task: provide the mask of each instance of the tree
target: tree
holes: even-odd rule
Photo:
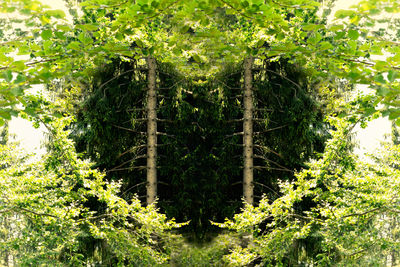
[[[391,255],[398,247],[397,224],[398,200],[398,146],[387,147],[371,164],[363,162],[350,152],[352,144],[349,140],[349,135],[353,126],[345,121],[331,118],[332,123],[336,126],[323,157],[319,160],[310,163],[310,169],[305,169],[296,174],[296,180],[292,183],[282,183],[282,197],[271,202],[264,198],[258,207],[248,207],[232,221],[227,221],[225,226],[240,232],[253,231],[254,241],[242,253],[239,249],[228,257],[232,260],[247,253],[253,253],[249,261],[255,260],[259,256],[264,264],[311,264],[318,266],[334,265],[375,264],[384,266],[387,262],[387,255]],[[396,264],[396,256],[391,256],[392,264]],[[303,202],[308,203],[308,208],[304,209]]]
[[[13,261],[9,264],[22,266],[35,265],[65,265],[86,266],[87,264],[124,265],[155,265],[165,263],[170,256],[161,243],[170,241],[171,236],[164,235],[166,231],[177,225],[155,210],[153,206],[142,207],[137,197],[127,201],[117,196],[120,185],[116,182],[108,182],[104,180],[104,174],[92,168],[91,164],[78,158],[71,141],[67,137],[69,132],[64,130],[71,120],[64,119],[53,122],[52,134],[51,153],[33,163],[23,163],[25,156],[17,153],[10,147],[1,145],[1,163],[0,198],[2,218],[8,217],[8,221],[1,220],[1,228],[11,233],[0,236],[0,252]]]
[[[313,140],[323,140],[326,136],[320,115],[306,114],[301,121],[294,115],[289,118],[291,128],[281,124],[279,131],[269,123],[278,112],[269,113],[256,109],[269,109],[258,105],[270,96],[291,105],[289,110],[301,110],[303,106],[316,107],[305,95],[297,96],[304,84],[301,76],[291,76],[296,68],[307,74],[306,80],[318,88],[331,88],[339,78],[353,84],[366,83],[377,92],[342,106],[341,116],[347,116],[350,122],[362,121],[382,113],[397,122],[400,114],[397,94],[399,83],[397,76],[400,59],[396,33],[391,29],[387,32],[388,38],[383,40],[382,31],[374,31],[378,15],[399,13],[399,4],[395,1],[364,0],[350,10],[341,10],[336,13],[337,23],[328,24],[325,11],[320,18],[317,13],[320,2],[308,0],[291,0],[283,2],[252,0],[221,0],[199,1],[145,0],[117,2],[110,0],[90,0],[80,3],[86,15],[82,18],[75,17],[74,24],[63,21],[64,13],[47,9],[38,2],[23,0],[1,2],[1,12],[20,14],[20,18],[3,19],[5,29],[9,29],[22,21],[27,28],[10,32],[2,31],[3,46],[0,51],[2,77],[0,81],[1,123],[21,113],[43,122],[50,122],[64,109],[27,92],[32,85],[63,79],[65,87],[72,91],[93,86],[96,95],[87,102],[100,100],[92,105],[107,115],[100,119],[88,111],[87,133],[103,133],[103,121],[127,123],[131,128],[109,124],[104,132],[109,141],[115,138],[113,131],[139,132],[131,136],[122,134],[118,138],[131,138],[116,151],[106,143],[90,147],[92,157],[97,158],[101,167],[137,168],[138,159],[125,151],[137,153],[145,141],[142,135],[143,126],[137,126],[142,118],[148,121],[148,181],[148,203],[154,201],[161,174],[169,180],[165,184],[173,189],[185,188],[175,195],[170,191],[164,190],[165,194],[185,208],[192,208],[189,213],[161,203],[167,212],[178,214],[183,218],[196,218],[197,225],[204,225],[204,219],[224,208],[215,218],[232,211],[234,206],[225,206],[228,196],[236,195],[227,174],[236,174],[240,164],[227,171],[227,167],[238,161],[225,152],[236,151],[232,146],[244,145],[245,151],[240,153],[245,157],[243,189],[247,203],[253,203],[254,168],[265,170],[269,176],[274,165],[281,172],[289,170],[288,176],[277,172],[280,181],[293,179],[292,169],[300,169],[314,149],[301,150]],[[271,213],[276,220],[271,222],[271,234],[283,238],[269,239],[271,247],[282,246],[278,254],[271,253],[266,246],[248,255],[260,254],[264,261],[292,263],[285,258],[299,242],[293,242],[293,236],[303,234],[303,223],[310,218],[317,222],[315,228],[324,247],[310,249],[323,258],[316,259],[321,263],[339,261],[342,254],[328,238],[341,238],[334,230],[336,226],[327,214],[328,206],[352,214],[334,193],[338,192],[346,195],[352,187],[335,187],[336,183],[355,183],[354,162],[344,154],[337,158],[329,145],[318,166],[299,173],[310,175],[295,181],[297,188],[284,187],[282,194],[271,204],[265,199],[260,202],[260,207],[248,207],[256,224]],[[149,73],[146,87],[137,70],[131,67],[139,61],[144,64],[142,58],[154,58],[160,66],[171,65],[181,73],[167,80],[158,74],[159,84],[168,84],[166,111],[156,113],[156,95],[150,92],[157,79]],[[124,101],[122,96],[131,95],[135,100],[143,97],[143,92],[117,92],[115,99],[106,99],[112,88],[122,89],[115,76],[125,80],[131,80],[135,88],[149,88],[148,113],[138,113],[115,116],[104,107],[114,108]],[[241,86],[240,75],[222,80],[225,85],[212,86],[224,66],[248,61],[249,57],[273,68],[265,68],[259,73],[247,66],[245,84],[246,92],[241,103],[227,88]],[[178,156],[181,161],[165,161],[169,167],[156,178],[156,152],[157,136],[157,127],[166,130],[160,133],[165,150],[157,149],[160,158],[164,151]],[[109,70],[109,79],[105,80],[92,78],[103,68],[107,69],[107,65],[119,66],[118,71],[129,67],[132,75],[122,75]],[[286,134],[293,136],[297,129],[310,135],[302,135],[293,157],[284,139]],[[310,187],[309,181],[322,182],[299,204],[285,203],[300,194],[298,190]],[[366,249],[367,244],[361,235],[354,243],[340,239],[350,253],[356,253],[358,248]],[[122,188],[130,191],[142,182],[140,174],[136,173]],[[263,165],[254,165],[254,146],[261,148],[259,158]],[[241,126],[220,127],[231,119],[245,122]],[[186,78],[184,86],[176,86],[171,82],[180,75]],[[334,135],[333,143],[340,152],[349,146],[338,141]],[[379,22],[398,24],[398,18],[389,18]],[[256,137],[255,126],[269,134]],[[99,136],[91,136],[86,144],[101,140]],[[324,185],[324,176],[331,178],[333,185]],[[243,143],[235,139],[238,132],[244,134]],[[377,185],[374,178],[363,190]],[[171,118],[174,125],[160,126]],[[182,140],[188,141],[187,153],[181,150],[185,145]],[[120,177],[107,174],[109,182]],[[242,101],[246,102],[244,118],[241,108]],[[301,210],[292,217],[291,207]],[[361,204],[358,216],[367,211]],[[322,202],[308,199],[315,196],[320,197]],[[386,60],[375,57],[388,53]],[[271,80],[285,85],[272,86]],[[182,178],[191,179],[189,183],[182,183]],[[255,86],[270,89],[256,91]],[[349,201],[359,204],[356,199],[349,197]],[[208,210],[203,210],[205,203],[210,204]],[[271,160],[271,154],[282,159]],[[185,126],[178,130],[174,123]],[[233,143],[230,147],[222,136]],[[219,147],[227,150],[214,153]],[[338,169],[329,169],[328,162]],[[344,176],[335,177],[335,171]],[[373,172],[380,178],[385,175]],[[327,220],[320,223],[320,216]],[[311,210],[317,214],[305,214]],[[133,104],[132,109],[141,109]],[[267,187],[271,184],[258,183]],[[277,190],[269,189],[269,194]]]
[[[156,165],[157,157],[157,115],[156,111],[157,107],[156,82],[156,63],[154,59],[150,57],[147,59],[148,67],[148,75],[147,110],[147,205],[151,204],[156,201],[157,191],[157,163]]]
[[[245,200],[248,204],[253,205],[254,201],[253,190],[254,185],[253,176],[253,145],[254,147],[253,138],[253,103],[252,80],[252,58],[247,58],[244,63],[244,83],[243,100],[244,104],[243,113],[243,157],[244,161],[243,168],[244,166],[243,177],[243,195]]]

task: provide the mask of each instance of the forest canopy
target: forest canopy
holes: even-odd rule
[[[133,0],[121,1],[107,0],[65,1],[65,10],[53,10],[39,1],[23,0],[0,0],[0,123],[2,128],[0,154],[0,244],[1,264],[19,266],[45,265],[64,266],[266,266],[395,265],[399,263],[399,136],[397,128],[400,124],[399,80],[400,56],[400,3],[395,0],[362,0],[346,10],[334,10],[335,1],[289,0],[282,1],[264,0]],[[383,150],[364,162],[354,152],[354,128],[382,115],[393,121],[392,139]],[[12,142],[7,131],[8,120],[18,116],[31,120],[35,126],[43,125],[47,128],[46,155],[39,159],[31,158]],[[45,87],[43,94],[34,93],[38,85]],[[356,93],[359,86],[369,89],[362,93]]]

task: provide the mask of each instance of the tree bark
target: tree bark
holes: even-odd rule
[[[148,56],[147,60],[148,66],[148,76],[147,109],[147,187],[147,195],[146,199],[147,205],[151,204],[156,200],[157,192],[157,137],[157,115],[156,111],[157,105],[156,78],[156,62],[154,58]]]
[[[253,58],[250,57],[245,59],[244,64],[244,99],[243,97],[244,105],[243,130],[243,147],[244,145],[243,154],[244,165],[243,178],[243,193],[244,199],[248,204],[253,205],[254,203],[254,198],[253,193],[254,189],[253,176],[253,108],[254,110],[253,101],[252,78],[252,72]]]

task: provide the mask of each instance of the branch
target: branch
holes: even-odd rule
[[[129,149],[117,156],[117,158],[119,158],[124,155],[134,150],[140,148],[144,148],[148,146],[146,145],[142,145],[138,146],[135,146]]]
[[[265,169],[270,170],[272,170],[285,171],[294,173],[294,171],[288,169],[282,168],[284,169],[280,168],[269,167],[263,166],[255,166],[252,168],[259,170]]]
[[[10,209],[14,210],[12,211],[20,210],[39,216],[45,216],[59,219],[59,217],[51,214],[43,213],[36,212],[25,208],[19,207],[14,207]]]
[[[159,12],[158,12],[155,14],[151,16],[145,18],[145,20],[149,20],[150,19],[158,16],[163,12],[167,10],[177,3],[181,1],[182,0],[177,0],[175,1],[168,6],[163,9],[160,9]]]
[[[136,133],[143,135],[147,135],[147,133],[145,132],[136,131],[132,129],[127,128],[116,125],[113,124],[114,127],[128,131]]]
[[[249,16],[245,14],[238,9],[234,7],[228,2],[224,0],[219,0],[223,3],[228,6],[232,9],[234,10],[244,17],[249,18],[255,20],[256,20],[256,18]]]
[[[128,0],[124,1],[118,4],[110,5],[101,5],[98,7],[103,8],[112,8],[122,6],[124,4],[128,3],[128,1],[126,1]]]
[[[275,74],[288,81],[295,85],[300,91],[302,89],[300,85],[299,84],[277,72],[267,69],[265,69],[265,71]],[[295,98],[297,93],[297,92],[295,89]]]
[[[225,123],[231,123],[238,122],[242,122],[245,120],[242,118],[240,119],[236,119],[225,121]]]
[[[135,69],[133,69],[125,71],[118,75],[101,84],[98,89],[99,90],[100,90],[109,83],[125,74],[135,71]],[[105,98],[105,94],[106,90],[103,91],[103,95]]]
[[[261,183],[257,182],[253,182],[254,184],[259,185],[268,189],[274,193],[279,197],[282,196],[280,194],[273,189]]]
[[[57,60],[55,59],[47,59],[45,60],[37,61],[26,63],[25,62],[25,66],[29,66],[37,64],[49,62]],[[4,66],[6,67],[0,67],[0,70],[9,69],[10,67],[8,66]]]
[[[109,170],[110,171],[112,171],[118,169],[123,166],[131,162],[141,158],[146,158],[147,156],[145,153],[144,155],[140,155],[136,157],[124,162],[117,166]]]
[[[387,210],[387,208],[385,207],[378,207],[361,213],[356,213],[350,214],[340,217],[340,219],[343,219],[348,217],[357,216],[362,216],[379,210]]]
[[[289,216],[298,218],[311,221],[314,220],[321,222],[325,222],[323,220],[315,218],[303,216],[298,214],[294,214],[288,213],[290,214],[286,214]]]
[[[137,169],[141,170],[143,169],[147,169],[147,166],[132,166],[134,167],[129,167],[125,168],[115,169],[107,171],[108,172],[115,171],[119,171],[128,170]]]
[[[238,133],[234,133],[230,135],[225,135],[226,138],[236,136],[245,134],[242,132],[236,132]]]
[[[281,165],[276,162],[265,157],[260,155],[254,155],[253,157],[255,158],[259,158],[267,161],[270,162],[283,169],[286,169],[288,171],[293,171],[289,169],[288,168]]]
[[[147,180],[146,182],[142,182],[132,186],[124,191],[124,192],[121,193],[121,197],[125,194],[132,189],[141,185],[147,184]]]
[[[289,125],[286,125],[288,124],[281,126],[279,126],[277,127],[264,130],[265,131],[254,132],[254,135],[260,135],[260,134],[276,130],[283,128]]]
[[[256,148],[264,149],[280,157],[281,158],[283,158],[280,154],[276,152],[265,146],[258,145],[254,145],[255,149]]]

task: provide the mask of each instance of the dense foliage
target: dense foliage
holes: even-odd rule
[[[16,115],[47,125],[49,131],[48,154],[39,160],[20,153],[8,142],[6,129],[1,135],[0,156],[0,253],[5,264],[28,266],[36,265],[179,266],[314,265],[395,265],[398,261],[399,148],[395,144],[373,158],[374,162],[365,163],[352,154],[351,132],[356,124],[383,115],[400,125],[399,79],[398,74],[400,66],[399,24],[400,2],[395,0],[363,0],[347,10],[339,10],[330,18],[333,1],[295,0],[184,0],[84,0],[77,6],[68,0],[69,16],[60,10],[52,10],[35,0],[1,0],[0,6],[0,55],[0,127]],[[144,188],[151,186],[144,176],[150,172],[144,161],[150,157],[146,148],[146,135],[158,135],[157,173],[159,202],[142,207]],[[257,203],[234,215],[241,206],[241,168],[254,171]],[[149,109],[150,80],[154,81],[158,91],[156,106],[158,129],[152,132],[145,125],[147,115],[155,111]],[[182,222],[192,220],[186,228],[210,243],[196,244],[175,234],[173,217]],[[362,83],[372,92],[352,98],[349,102],[335,100],[344,83],[347,89]],[[252,144],[244,144],[244,112],[252,109]],[[254,149],[254,166],[244,167],[244,146]],[[157,77],[151,76],[144,64],[157,60]],[[48,92],[40,96],[34,93],[35,86],[46,83]],[[218,226],[225,229],[217,236],[203,234]],[[244,74],[242,63],[254,60],[254,66]],[[241,93],[243,87],[252,92],[251,98]],[[48,93],[63,92],[49,101]],[[250,108],[244,108],[245,99],[252,99]],[[394,128],[394,143],[398,143],[398,133]],[[71,114],[77,117],[71,124],[68,118]]]
[[[200,236],[210,229],[209,221],[223,221],[225,217],[231,217],[242,204],[241,198],[242,194],[241,186],[242,164],[241,151],[242,137],[241,118],[243,111],[240,92],[241,80],[241,72],[239,68],[227,70],[220,78],[210,82],[199,80],[193,82],[181,77],[166,66],[160,65],[158,74],[160,93],[158,97],[159,167],[159,206],[169,217],[173,217],[180,221],[192,221],[189,225],[190,230]],[[129,198],[134,193],[144,196],[145,185],[145,141],[146,123],[145,100],[146,80],[144,66],[136,67],[129,63],[118,62],[103,67],[94,78],[91,86],[84,91],[85,101],[75,104],[81,107],[76,112],[77,121],[73,125],[73,135],[78,150],[95,162],[97,167],[107,172],[107,179],[111,181],[122,181],[123,196]],[[255,142],[257,149],[257,192],[261,199],[262,193],[276,194],[278,190],[278,181],[292,180],[294,171],[304,166],[304,162],[322,152],[329,125],[323,121],[322,103],[317,103],[318,88],[309,80],[305,72],[283,61],[264,66],[260,65],[255,75],[256,109],[257,124]],[[68,98],[68,90],[63,94]],[[291,141],[296,139],[296,145]]]
[[[392,266],[396,264],[399,248],[398,224],[399,200],[399,163],[400,157],[398,145],[387,144],[372,162],[368,163],[357,158],[351,151],[352,144],[349,140],[349,134],[353,126],[345,121],[331,118],[332,123],[337,127],[328,143],[322,159],[309,163],[310,168],[297,172],[295,181],[281,184],[282,197],[272,201],[264,198],[258,207],[248,207],[232,221],[228,221],[223,226],[251,236],[248,246],[244,249],[237,249],[228,257],[234,261],[247,255],[252,255],[245,264],[255,261],[268,265],[291,266],[299,264],[305,265],[330,266],[334,265],[341,266],[385,266],[390,256]],[[304,202],[308,203],[308,208],[304,209]]]
[[[177,226],[173,221],[167,220],[165,216],[157,212],[154,206],[143,207],[138,199],[134,197],[127,201],[119,197],[120,185],[117,181],[107,182],[104,178],[104,174],[92,168],[92,164],[78,158],[71,140],[67,139],[68,133],[65,129],[69,120],[54,121],[52,132],[52,151],[42,159],[29,159],[14,148],[1,145],[1,168],[0,173],[1,233],[0,246],[5,265],[12,264],[20,266],[42,265],[61,266],[87,266],[87,264],[146,266],[154,266],[168,261],[170,250],[165,246],[173,236],[166,237],[165,231]]]

